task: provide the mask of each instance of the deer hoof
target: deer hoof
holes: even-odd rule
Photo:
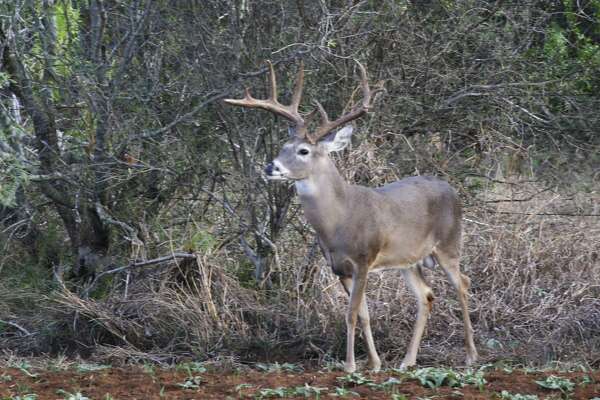
[[[472,353],[474,354],[467,354],[466,360],[465,362],[466,366],[470,366],[476,363],[478,357],[477,352]]]
[[[374,360],[369,360],[369,361],[367,365],[368,369],[372,370],[374,372],[379,372],[381,369],[381,361],[378,359]]]
[[[355,363],[349,363],[345,362],[344,365],[344,371],[347,373],[352,373],[356,371],[356,367]]]
[[[416,361],[412,360],[404,360],[401,364],[399,368],[401,370],[405,370],[416,365]]]

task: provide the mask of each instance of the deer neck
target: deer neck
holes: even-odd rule
[[[302,180],[296,181],[295,186],[300,199],[301,204],[308,222],[312,225],[321,237],[327,237],[344,221],[348,195],[351,188],[344,180],[331,160],[327,158],[323,160],[316,173],[314,173],[308,178]]]

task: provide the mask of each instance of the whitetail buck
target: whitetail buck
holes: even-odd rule
[[[294,137],[284,145],[276,159],[265,168],[268,179],[294,181],[307,221],[315,228],[324,255],[350,297],[347,317],[347,348],[345,371],[355,372],[354,342],[356,322],[360,320],[368,351],[368,366],[376,371],[380,368],[381,362],[375,348],[371,330],[365,292],[368,272],[385,267],[399,268],[417,298],[418,310],[413,335],[401,367],[415,366],[418,349],[433,299],[432,291],[424,279],[421,270],[422,264],[432,267],[437,263],[441,266],[457,291],[462,310],[468,364],[475,363],[477,356],[468,309],[467,296],[470,280],[458,270],[461,247],[461,206],[456,191],[446,182],[433,177],[411,177],[377,188],[348,184],[341,176],[328,154],[345,148],[351,140],[352,126],[346,126],[334,133],[329,132],[365,114],[371,105],[374,92],[370,90],[365,68],[358,62],[362,80],[362,102],[345,115],[331,122],[321,104],[314,101],[323,122],[315,129],[309,132],[307,121],[298,111],[302,93],[304,72],[301,64],[290,106],[282,105],[277,99],[276,79],[272,64],[268,63],[270,71],[270,94],[267,100],[254,99],[247,88],[243,100],[226,99],[227,104],[267,110],[292,121]]]

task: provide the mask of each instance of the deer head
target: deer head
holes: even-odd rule
[[[303,180],[308,178],[317,171],[321,170],[320,166],[327,162],[329,152],[342,150],[349,144],[353,129],[348,125],[336,132],[331,133],[337,128],[344,125],[366,113],[369,109],[373,96],[379,89],[372,92],[369,86],[365,68],[357,61],[361,76],[362,101],[349,112],[332,121],[323,107],[318,101],[314,101],[316,109],[304,117],[298,110],[302,95],[304,76],[303,62],[301,62],[296,80],[295,88],[290,105],[283,105],[277,99],[277,86],[275,72],[271,62],[266,61],[269,68],[270,88],[268,99],[254,99],[247,88],[243,99],[225,99],[226,103],[233,105],[250,108],[257,108],[269,111],[285,118],[293,124],[290,128],[291,140],[285,143],[276,159],[267,165],[265,172],[269,180]],[[318,112],[321,118],[320,124],[312,130],[309,126],[310,119]]]

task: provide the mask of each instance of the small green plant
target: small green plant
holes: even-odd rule
[[[31,367],[31,365],[26,362],[23,361],[14,366],[30,378],[36,378],[38,375],[29,371],[29,370]]]
[[[569,392],[574,390],[575,384],[567,378],[558,377],[553,375],[551,375],[540,381],[535,381],[538,385],[544,388],[554,390],[559,390],[564,393]]]
[[[257,363],[256,366],[257,369],[263,372],[272,373],[287,372],[294,373],[303,372],[303,368],[301,366],[291,363],[286,363],[280,364],[276,362],[272,364],[264,363]]]
[[[352,390],[341,387],[336,387],[334,393],[330,393],[329,396],[334,397],[339,397],[356,396],[360,396],[359,393],[352,391]]]
[[[465,373],[461,374],[462,383],[469,385],[476,385],[480,391],[484,391],[484,387],[487,382],[484,377],[483,367],[478,370],[479,371],[475,371],[468,369]]]
[[[6,398],[6,400],[37,400],[38,398],[37,394],[30,393],[32,394],[26,394],[22,395],[12,396],[10,398]]]
[[[98,371],[108,369],[112,367],[109,365],[100,364],[86,363],[80,363],[75,366],[76,371],[82,373]]]
[[[364,376],[360,373],[355,372],[341,377],[337,377],[337,380],[343,383],[348,383],[356,385],[365,385],[373,383],[373,380],[368,378]]]
[[[80,392],[72,393],[66,391],[62,389],[58,389],[56,393],[63,396],[64,400],[91,400],[90,398],[84,395]]]
[[[538,396],[536,395],[524,394],[513,394],[505,390],[503,390],[500,395],[501,399],[510,400],[538,400]]]
[[[155,375],[156,369],[154,365],[149,363],[144,363],[142,366],[143,371],[148,374],[151,375]]]
[[[317,387],[309,385],[310,384],[305,383],[305,385],[296,387],[293,389],[291,395],[294,396],[302,396],[308,398],[314,396],[315,399],[319,399],[322,392],[327,391],[328,387]]]
[[[408,372],[408,376],[419,381],[421,385],[430,388],[438,388],[442,386],[457,387],[463,386],[460,375],[450,369],[429,367],[427,368],[421,368]]]
[[[203,363],[199,362],[187,362],[185,363],[181,363],[176,366],[176,370],[179,371],[184,371],[188,373],[188,375],[192,375],[194,373],[203,373],[207,372],[207,370]]]
[[[204,381],[202,377],[200,376],[189,376],[183,383],[179,383],[176,385],[185,389],[197,389]]]
[[[394,400],[407,400],[409,399],[406,395],[402,394],[392,394],[391,399]]]
[[[588,375],[585,375],[581,377],[581,382],[580,380],[579,385],[584,386],[586,386],[594,383],[594,379]]]
[[[9,382],[13,380],[13,379],[12,375],[6,374],[7,373],[2,373],[2,375],[0,375],[0,382]]]
[[[380,390],[393,393],[396,389],[396,387],[402,383],[402,381],[394,377],[390,377],[385,381],[381,383],[376,383],[370,382],[366,383],[366,386],[376,390]]]
[[[254,385],[247,383],[240,383],[242,384],[238,384],[235,388],[235,391],[238,392],[243,391],[241,390],[252,388]]]
[[[277,388],[269,388],[261,389],[255,396],[255,398],[259,399],[268,398],[278,398],[276,397],[282,398],[286,397],[288,393],[288,389],[284,387],[281,387]]]

